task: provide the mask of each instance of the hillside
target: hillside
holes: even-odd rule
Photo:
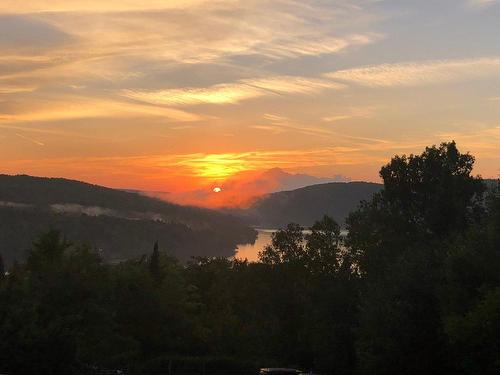
[[[230,256],[237,244],[253,241],[255,234],[253,230],[245,226],[242,221],[226,214],[200,208],[180,206],[137,194],[66,179],[35,177],[23,175],[18,176],[0,175],[0,251],[7,263],[23,258],[33,239],[41,232],[53,228],[63,231],[68,238],[76,242],[84,242],[101,251],[104,258],[109,261],[139,256],[150,251],[154,241],[158,239],[161,247],[182,260],[186,260],[193,256]]]
[[[295,222],[305,226],[310,226],[316,220],[326,214],[332,217],[338,222],[342,224],[349,213],[359,205],[360,201],[370,199],[372,195],[382,188],[381,184],[362,182],[343,183],[339,182],[315,185],[293,190],[274,193],[257,200],[249,209],[241,213],[248,221],[257,226],[273,228],[283,227],[290,222]]]
[[[325,214],[334,218],[342,226],[348,214],[357,207],[362,200],[369,200],[374,194],[382,189],[382,184],[363,182],[335,182],[331,183],[319,184],[293,190],[273,193],[265,196],[254,202],[250,208],[235,213],[246,220],[250,225],[268,228],[278,228],[286,226],[290,222],[298,223],[306,227],[310,226]],[[484,183],[490,189],[498,186],[499,180],[485,179]]]

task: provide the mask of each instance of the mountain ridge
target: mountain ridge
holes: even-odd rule
[[[294,222],[306,227],[310,226],[317,220],[325,215],[329,215],[342,225],[349,213],[356,208],[361,201],[370,199],[374,194],[382,189],[383,184],[359,181],[354,182],[332,182],[308,186],[293,190],[270,193],[254,202],[248,209],[240,210],[234,213],[253,225],[258,227],[277,228],[285,226],[290,222]]]

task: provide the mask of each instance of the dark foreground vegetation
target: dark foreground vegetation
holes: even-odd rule
[[[40,236],[33,246],[25,263],[13,265],[0,282],[0,369],[15,374],[74,374],[95,372],[99,369],[120,369],[129,374],[255,374],[257,367],[294,366],[326,374],[500,374],[500,197],[497,189],[487,191],[481,179],[471,175],[474,158],[458,152],[454,143],[426,149],[422,155],[395,158],[381,170],[385,188],[350,215],[347,221],[349,236],[344,242],[337,224],[326,216],[314,225],[310,234],[304,235],[300,226],[292,224],[274,235],[272,244],[262,251],[259,264],[223,259],[195,259],[186,267],[156,247],[149,256],[115,265],[106,264],[88,247],[71,245],[57,232],[52,231]]]

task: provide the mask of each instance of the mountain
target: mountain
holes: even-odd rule
[[[31,244],[38,234],[51,228],[61,230],[71,241],[88,244],[101,251],[103,258],[109,262],[138,256],[150,252],[155,240],[159,240],[160,246],[183,261],[187,260],[192,256],[231,256],[237,244],[252,242],[255,238],[255,231],[247,226],[240,220],[230,215],[206,209],[177,205],[131,192],[122,191],[62,178],[47,178],[22,175],[14,176],[0,174],[0,252],[7,263],[23,258]]]
[[[273,168],[264,172],[258,177],[258,181],[273,181],[274,185],[268,193],[293,190],[313,185],[335,182],[345,182],[347,181],[345,177],[338,175],[331,178],[325,178],[317,177],[305,174],[295,174],[289,173],[279,168]]]
[[[348,214],[356,208],[362,200],[369,200],[374,194],[382,189],[382,184],[363,182],[351,182],[347,183],[335,182],[315,185],[288,191],[278,192],[266,195],[257,200],[246,210],[232,211],[254,226],[269,228],[278,228],[286,226],[289,222],[294,222],[306,227],[310,226],[325,214],[334,218],[342,226]],[[488,189],[499,187],[499,180],[485,179],[484,182]]]
[[[348,214],[358,206],[361,201],[369,199],[382,188],[381,184],[362,182],[351,182],[347,183],[335,182],[333,183],[319,184],[289,191],[276,192],[263,197],[255,202],[246,210],[240,211],[240,215],[249,222],[260,227],[275,228],[284,227],[290,222],[298,223],[304,226],[309,226],[326,214],[334,218],[342,226]]]

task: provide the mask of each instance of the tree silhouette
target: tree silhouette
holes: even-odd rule
[[[447,256],[446,239],[461,235],[475,223],[483,211],[482,198],[485,187],[481,179],[472,175],[474,157],[467,153],[463,154],[458,151],[455,141],[426,148],[421,155],[396,156],[379,172],[385,184],[383,190],[370,201],[362,203],[361,207],[348,218],[348,250],[363,274],[363,285],[359,318],[358,355],[363,370],[371,374],[378,374],[402,372],[408,374],[431,373],[443,373],[446,369],[444,338],[442,332],[439,293],[444,272],[443,265]]]
[[[5,267],[3,259],[1,253],[0,256],[0,280],[4,278],[5,276]]]
[[[305,253],[303,228],[297,224],[291,223],[284,229],[279,230],[272,234],[272,243],[264,248],[259,254],[259,258],[262,263],[274,265],[283,264],[298,264],[303,262],[306,253]]]
[[[161,277],[161,272],[160,255],[159,250],[158,241],[155,241],[152,254],[151,255],[149,261],[149,270],[152,276],[155,280],[159,280]]]

